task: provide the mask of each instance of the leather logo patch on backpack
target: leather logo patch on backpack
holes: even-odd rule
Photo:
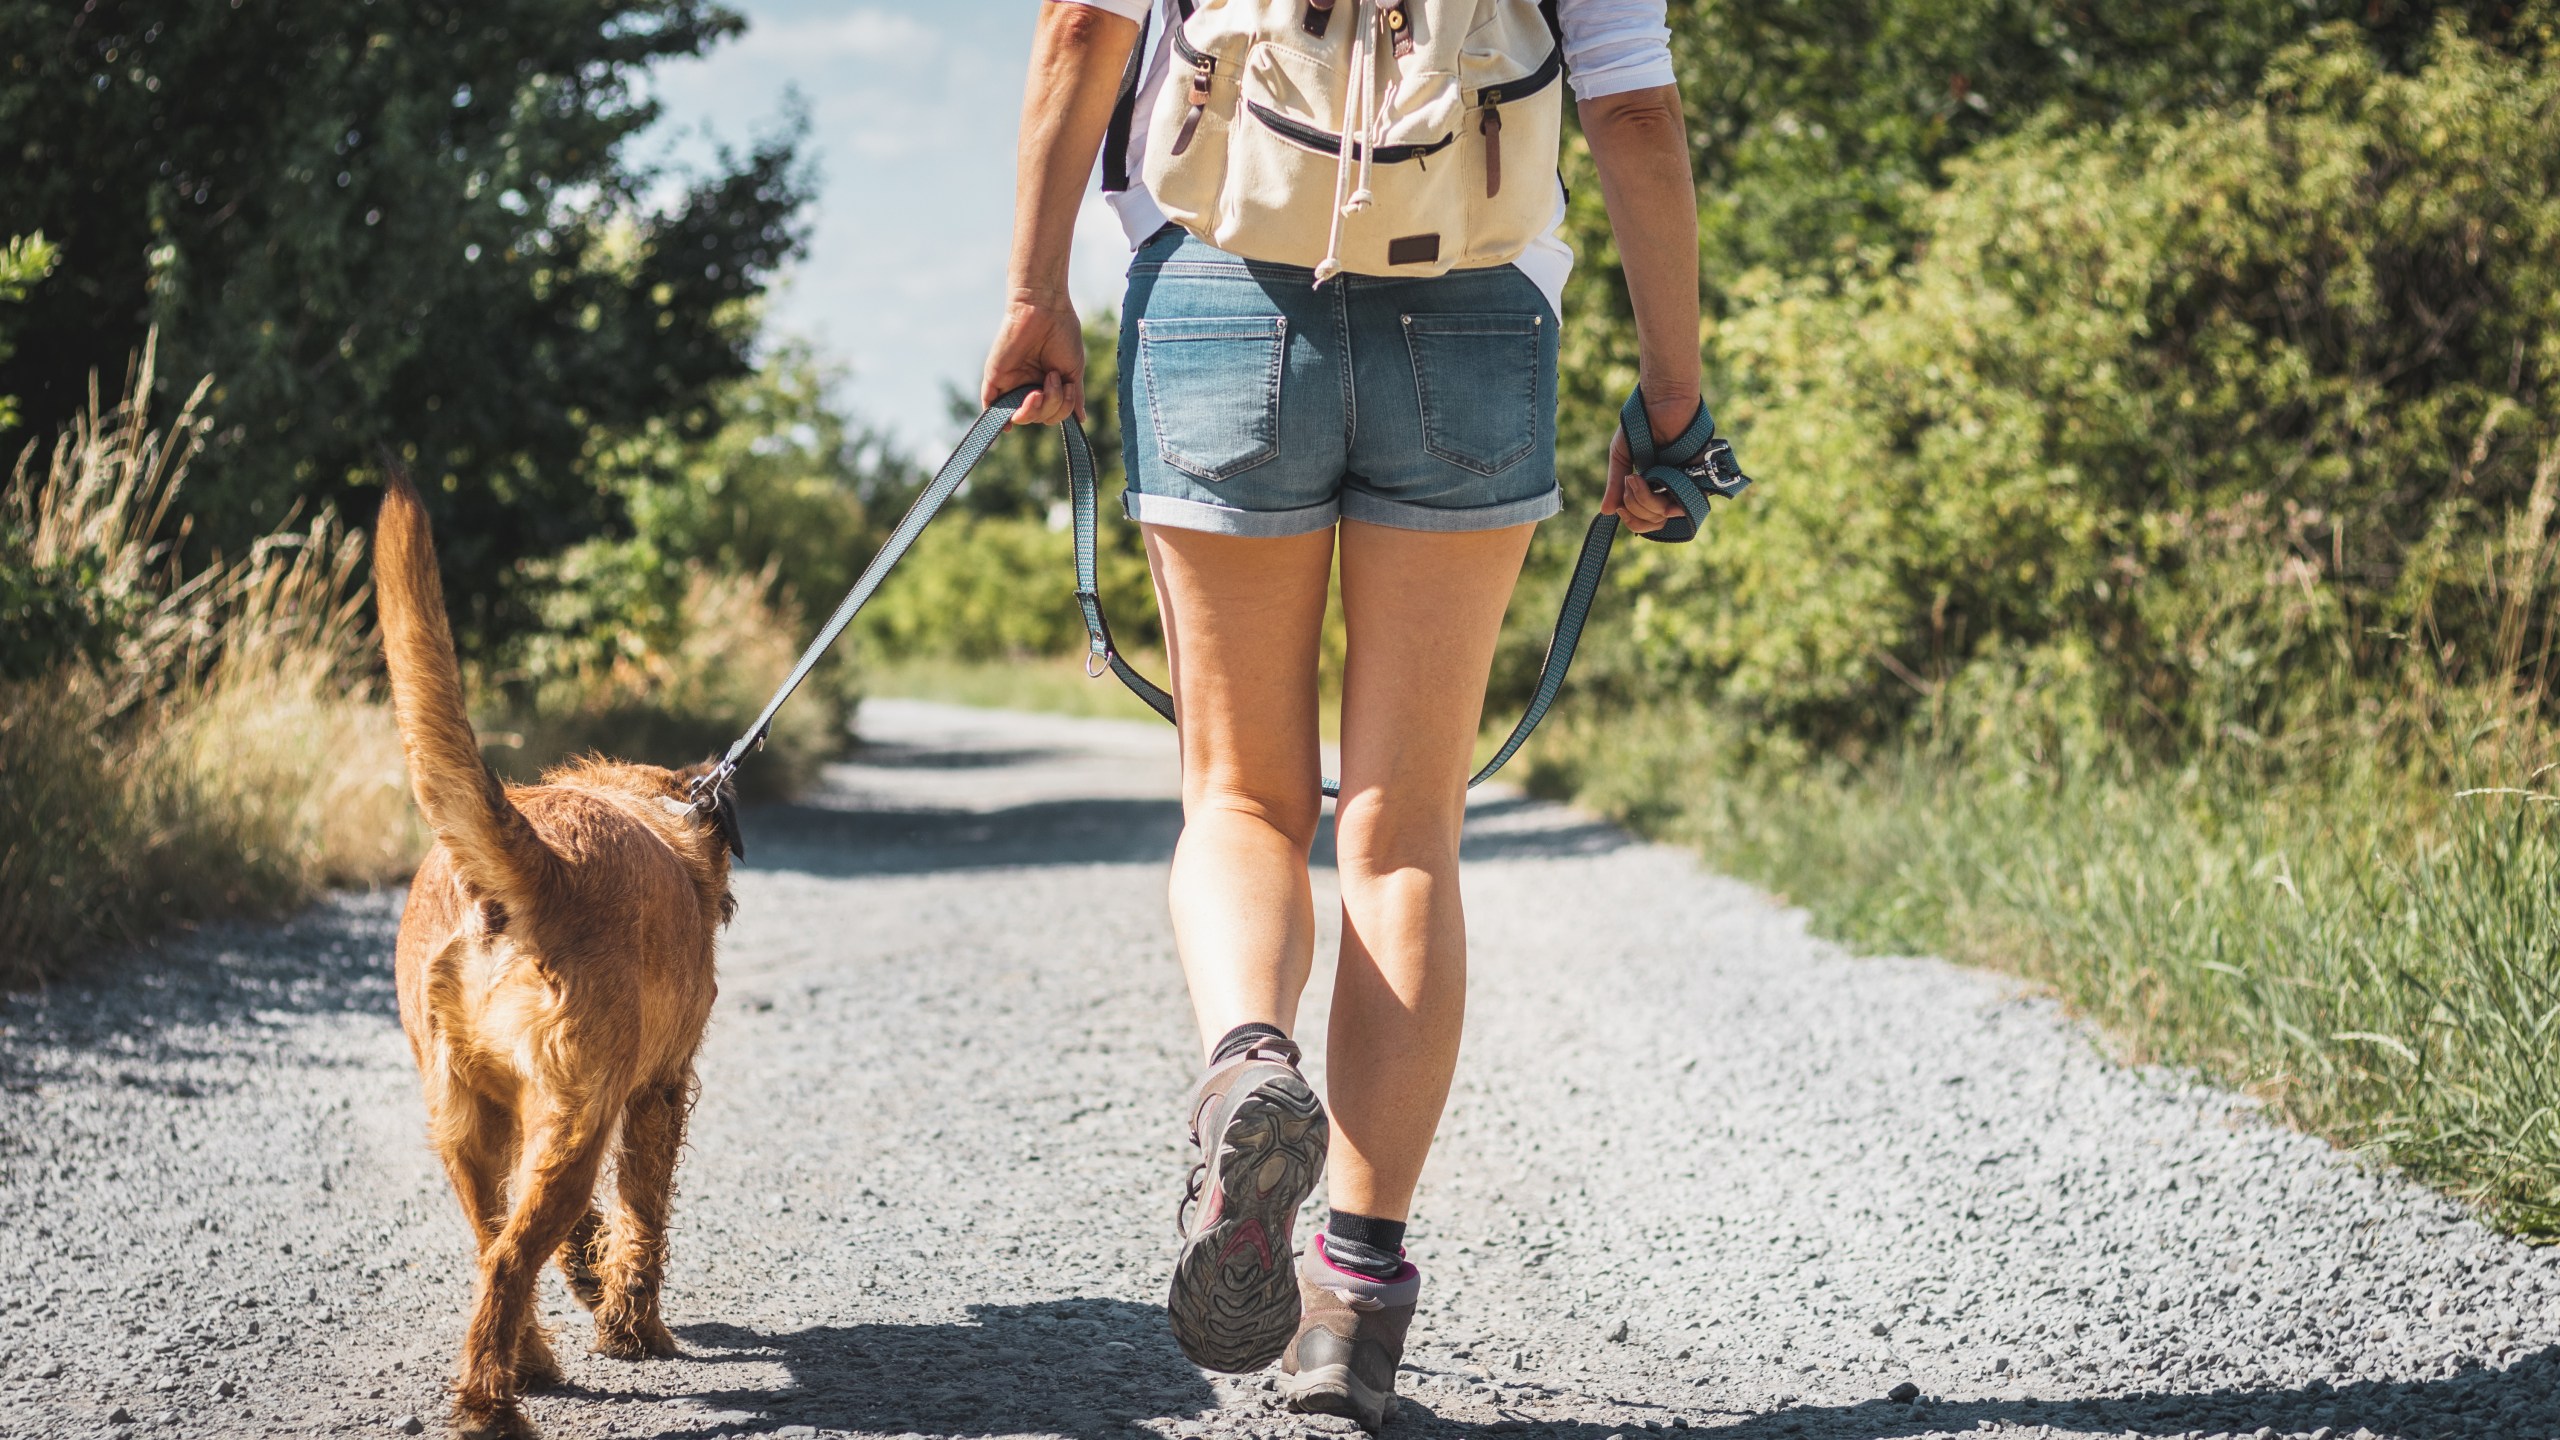
[[[1436,232],[1429,233],[1394,238],[1389,241],[1387,253],[1389,265],[1405,265],[1430,263],[1438,260],[1441,236]]]

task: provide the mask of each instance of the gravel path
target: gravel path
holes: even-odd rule
[[[1866,1440],[1944,1434],[2560,1437],[2560,1255],[2497,1239],[2449,1203],[2273,1125],[2232,1096],[2105,1061],[2082,1030],[2001,979],[1924,960],[1849,960],[1764,896],[1560,807],[1499,795],[1479,801],[1469,843],[1476,980],[1467,1055],[1413,1232],[1427,1287],[1396,1434],[1608,1440],[1645,1428]],[[687,1356],[623,1366],[564,1343],[572,1386],[534,1403],[555,1436],[813,1435],[1296,1437],[1316,1428],[1273,1410],[1264,1378],[1209,1378],[1179,1361],[1159,1310],[1184,1159],[1176,1108],[1193,1059],[1160,893],[1177,817],[1170,737],[1155,728],[873,702],[866,751],[809,804],[754,813],[682,1194],[667,1309]],[[430,1156],[389,981],[395,895],[347,896],[283,927],[216,930],[98,967],[89,983],[6,1000],[0,1039],[0,1436],[396,1435],[412,1416],[436,1434],[467,1293],[464,1227]],[[555,1276],[544,1303],[564,1327],[577,1323]]]

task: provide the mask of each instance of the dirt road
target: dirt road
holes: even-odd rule
[[[1498,793],[1478,801],[1468,849],[1475,974],[1467,1054],[1411,1242],[1427,1283],[1396,1434],[1606,1440],[1646,1427],[1865,1440],[1947,1433],[2560,1437],[2560,1256],[2498,1239],[2446,1202],[2270,1124],[2246,1104],[2169,1075],[2111,1066],[2084,1032],[2003,980],[1925,960],[1846,959],[1765,896],[1565,809]],[[1178,816],[1169,735],[1128,723],[1021,717],[885,701],[865,707],[866,750],[808,804],[756,812],[686,1166],[667,1311],[689,1354],[633,1367],[585,1355],[566,1292],[545,1281],[573,1383],[534,1404],[555,1436],[1288,1436],[1312,1427],[1273,1409],[1264,1378],[1209,1378],[1180,1361],[1159,1312],[1185,1158],[1177,1108],[1194,1060],[1160,894]],[[281,928],[226,928],[101,965],[86,983],[7,999],[0,1025],[0,1437],[386,1435],[442,1428],[445,1382],[467,1297],[465,1229],[429,1153],[388,978],[396,895],[346,897]]]

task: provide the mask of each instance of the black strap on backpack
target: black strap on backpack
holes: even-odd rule
[[[1131,187],[1128,157],[1136,100],[1149,54],[1154,11],[1152,5],[1141,21],[1140,34],[1125,66],[1113,112],[1106,131],[1102,157],[1103,177],[1101,189],[1108,194],[1124,193]]]

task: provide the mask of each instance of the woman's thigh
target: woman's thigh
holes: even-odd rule
[[[1333,552],[1332,529],[1278,538],[1247,537],[1149,524],[1144,532],[1167,643],[1182,755],[1185,808],[1195,812],[1204,804],[1256,809],[1292,836],[1311,839],[1320,810],[1317,708],[1317,660]]]
[[[1344,846],[1346,874],[1376,863],[1393,867],[1452,859],[1489,671],[1502,623],[1534,525],[1456,532],[1412,530],[1347,520],[1341,526],[1342,593],[1347,645],[1342,717]]]

